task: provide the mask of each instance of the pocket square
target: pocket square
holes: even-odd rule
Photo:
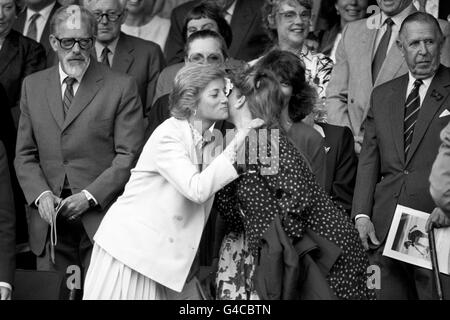
[[[447,109],[446,109],[440,114],[439,118],[442,118],[450,115],[450,111]]]

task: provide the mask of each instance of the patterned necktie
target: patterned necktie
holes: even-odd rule
[[[70,77],[66,77],[64,81],[65,84],[66,82],[66,88],[64,94],[63,102],[64,112],[64,119],[68,113],[74,96],[73,87],[74,84],[77,80],[74,78]]]
[[[104,47],[101,54],[101,63],[109,67],[110,67],[109,59],[108,58],[108,54],[111,52],[108,47]]]
[[[36,41],[38,41],[37,38],[37,26],[36,21],[40,16],[40,14],[38,13],[34,13],[30,18],[30,23],[27,32],[26,36]]]
[[[413,89],[407,98],[405,106],[404,132],[404,137],[405,157],[406,157],[410,149],[411,144],[413,136],[415,124],[416,124],[421,105],[419,93],[420,86],[423,84],[423,80],[415,80]]]
[[[374,84],[375,82],[383,64],[386,57],[392,33],[392,27],[394,23],[391,18],[387,18],[385,21],[386,26],[386,30],[382,37],[377,49],[372,65],[372,78]]]

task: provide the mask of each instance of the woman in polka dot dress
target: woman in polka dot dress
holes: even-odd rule
[[[216,196],[216,205],[222,219],[225,223],[226,233],[220,248],[216,285],[216,299],[254,300],[259,298],[253,279],[258,257],[259,242],[276,216],[280,217],[284,231],[293,242],[301,239],[307,228],[341,248],[341,255],[331,269],[327,279],[329,285],[338,299],[371,299],[375,297],[374,292],[368,289],[366,272],[369,264],[356,230],[343,210],[337,207],[326,193],[319,186],[304,159],[288,140],[283,130],[279,128],[279,116],[284,102],[279,83],[271,72],[250,70],[242,74],[233,76],[233,88],[229,97],[230,119],[232,123],[238,113],[243,120],[242,114],[246,113],[249,118],[259,117],[265,121],[267,128],[259,130],[257,143],[249,142],[244,159],[245,164],[240,166],[242,171],[239,178],[225,187]]]

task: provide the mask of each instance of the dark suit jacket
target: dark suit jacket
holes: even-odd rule
[[[287,134],[290,140],[293,144],[300,152],[305,159],[316,178],[317,183],[321,186],[325,188],[326,176],[326,157],[323,137],[311,126],[302,122],[293,123]]]
[[[450,2],[447,0],[440,0],[439,3],[439,9],[438,18],[441,19],[447,20],[449,15],[450,15]]]
[[[23,36],[18,32],[12,29],[6,37],[0,52],[0,82],[5,89],[10,103],[11,108],[19,104],[20,92],[23,79],[30,74],[45,68],[46,62],[46,57],[44,47],[33,40]]]
[[[57,1],[50,13],[49,17],[46,23],[39,42],[42,44],[46,51],[47,59],[46,66],[49,67],[54,65],[58,63],[58,59],[50,44],[49,37],[51,33],[50,27],[50,23],[52,18],[54,14],[61,6]],[[17,31],[23,34],[26,21],[26,7],[18,15],[13,28]]]
[[[269,41],[262,24],[261,9],[264,1],[260,0],[237,0],[235,10],[230,24],[231,26],[233,37],[232,43],[229,49],[229,55],[234,58],[239,60],[250,61],[262,55],[267,46]],[[184,49],[185,39],[183,39],[182,32],[184,21],[187,14],[192,8],[200,2],[200,0],[192,0],[177,7],[172,11],[171,18],[171,26],[165,48],[165,55],[169,65],[182,62],[184,57]]]
[[[143,141],[144,127],[142,108],[135,81],[129,76],[115,72],[91,59],[90,64],[82,80],[65,120],[63,114],[62,97],[58,66],[33,74],[24,80],[21,103],[21,108],[15,164],[17,174],[28,204],[34,207],[34,202],[43,191],[50,190],[56,195],[60,196],[66,175],[73,194],[78,193],[85,188],[99,202],[99,208],[87,211],[82,217],[82,221],[88,235],[92,237],[95,233],[107,208],[121,192],[130,176],[130,170],[134,165]],[[39,255],[44,247],[48,226],[35,210],[29,215],[30,244],[32,251]]]
[[[11,164],[14,159],[15,153],[16,137],[17,133],[10,110],[9,100],[7,96],[6,92],[0,83],[0,140],[2,141]],[[10,170],[13,169],[11,166]]]
[[[318,51],[328,56],[330,55],[334,45],[336,38],[340,31],[340,24],[336,24],[333,26],[328,30],[324,31],[320,37],[320,42]]]
[[[326,150],[326,175],[325,190],[332,198],[343,206],[346,211],[350,214],[351,210],[356,177],[358,160],[354,148],[354,139],[351,130],[347,127],[342,127],[323,123],[319,123],[325,134],[324,143]]]
[[[408,74],[388,82],[374,89],[372,94],[369,113],[365,125],[365,133],[363,145],[359,160],[358,171],[353,202],[353,217],[357,214],[365,214],[369,216],[374,224],[377,237],[380,241],[384,241],[390,227],[395,209],[397,204],[431,213],[435,206],[429,191],[429,184],[428,180],[433,163],[438,153],[440,145],[440,133],[449,121],[449,116],[439,117],[450,106],[450,69],[441,65],[436,74],[429,88],[421,108],[416,125],[410,151],[405,160],[403,134],[404,112],[408,80]]]
[[[121,32],[117,45],[112,65],[112,69],[129,75],[135,78],[144,109],[145,116],[148,116],[152,105],[157,81],[161,70],[165,67],[165,60],[161,48],[153,42],[134,37]]]
[[[0,282],[6,282],[12,285],[14,276],[15,266],[15,217],[14,204],[7,158],[5,149],[0,139]]]

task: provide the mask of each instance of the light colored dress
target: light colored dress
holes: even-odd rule
[[[134,26],[129,26],[122,23],[121,30],[125,33],[145,40],[152,41],[158,44],[164,52],[165,43],[167,39],[170,27],[170,20],[155,15],[146,25],[136,27]]]

